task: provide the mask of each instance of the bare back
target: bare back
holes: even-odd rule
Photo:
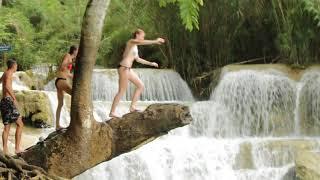
[[[4,72],[1,79],[2,79],[2,91],[3,97],[8,97],[10,96],[11,98],[11,92],[13,95],[12,82],[12,78],[13,74],[12,72],[7,70],[7,71]]]

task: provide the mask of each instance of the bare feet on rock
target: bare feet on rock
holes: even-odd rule
[[[130,113],[137,112],[142,112],[142,110],[139,110],[134,108],[130,108]]]
[[[15,151],[15,155],[16,153],[17,155],[23,152],[24,152],[24,151],[20,149],[16,149]]]
[[[10,155],[8,153],[8,148],[4,147],[3,149],[3,153],[6,155]]]
[[[110,113],[109,116],[111,118],[122,118],[114,113]]]

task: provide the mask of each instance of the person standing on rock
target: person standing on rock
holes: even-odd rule
[[[58,104],[56,112],[56,130],[60,130],[61,129],[60,122],[60,115],[64,100],[64,92],[65,92],[70,95],[71,95],[72,89],[71,85],[67,82],[67,78],[71,79],[73,78],[73,74],[71,74],[71,70],[70,68],[74,62],[76,58],[78,52],[78,48],[75,46],[71,46],[69,52],[63,58],[61,63],[58,68],[57,73],[57,77],[55,83],[55,84],[57,91]]]
[[[151,66],[158,67],[158,64],[154,62],[150,62],[139,57],[138,52],[138,45],[149,45],[156,44],[161,45],[166,41],[160,37],[154,40],[145,40],[145,33],[142,29],[138,29],[133,33],[133,37],[127,42],[122,61],[118,64],[119,83],[119,87],[118,92],[114,98],[110,113],[109,112],[109,117],[119,117],[115,112],[117,106],[121,98],[126,91],[128,85],[128,81],[132,82],[136,87],[136,89],[133,96],[132,101],[130,108],[130,112],[137,111],[136,107],[136,103],[138,100],[142,92],[143,92],[144,86],[143,82],[139,79],[138,75],[131,69],[134,59],[139,63]]]
[[[3,97],[0,103],[0,107],[2,119],[3,120],[4,128],[2,135],[3,147],[3,152],[8,155],[8,144],[7,146],[9,132],[10,130],[11,123],[15,122],[17,126],[16,128],[15,139],[15,153],[17,154],[21,152],[22,152],[21,147],[21,142],[22,130],[24,125],[22,119],[22,118],[18,110],[18,104],[15,95],[13,91],[12,86],[13,73],[15,73],[17,69],[17,64],[15,60],[9,60],[8,62],[7,60],[7,65],[8,69],[4,72],[1,78],[2,88],[2,93]]]

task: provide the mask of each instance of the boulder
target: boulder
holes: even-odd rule
[[[40,91],[25,90],[23,91],[15,92],[19,107],[20,112],[24,119],[26,124],[29,124],[35,127],[40,128],[51,126],[53,125],[53,121],[52,112],[51,112],[49,99],[45,93]]]
[[[320,178],[320,163],[319,165],[320,159],[320,154],[319,152],[303,151],[297,151],[296,154],[295,164],[296,178],[299,180],[319,180]]]

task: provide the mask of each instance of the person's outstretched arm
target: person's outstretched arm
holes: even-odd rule
[[[131,43],[137,45],[149,45],[156,44],[160,45],[164,43],[165,41],[165,40],[161,38],[158,38],[154,40],[144,40],[132,39],[128,41]]]
[[[157,67],[158,67],[158,64],[157,63],[148,61],[139,57],[135,58],[135,60],[139,63],[146,65]]]

